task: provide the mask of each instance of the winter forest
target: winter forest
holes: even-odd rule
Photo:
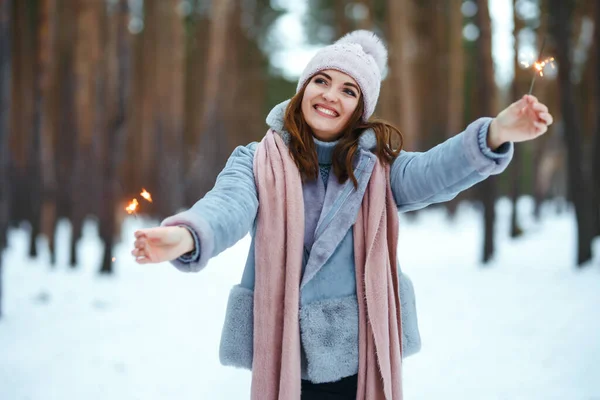
[[[0,0],[0,399],[248,398],[249,374],[218,365],[218,341],[228,287],[239,279],[249,244],[246,239],[213,260],[206,271],[191,277],[165,265],[141,268],[129,256],[135,228],[156,226],[166,217],[191,206],[210,189],[234,147],[260,140],[266,132],[265,116],[272,107],[295,94],[298,75],[316,50],[355,29],[371,29],[384,38],[390,55],[376,114],[400,127],[406,151],[425,151],[459,132],[480,116],[492,116],[530,91],[551,110],[555,122],[541,139],[517,144],[510,168],[443,204],[400,216],[401,261],[416,284],[424,350],[406,362],[407,398],[516,399],[600,399],[600,351],[598,314],[600,275],[600,2],[587,0]],[[213,330],[203,331],[208,317]]]

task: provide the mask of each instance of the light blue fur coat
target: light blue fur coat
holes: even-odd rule
[[[302,377],[316,383],[331,382],[358,373],[358,311],[354,265],[353,227],[376,157],[371,151],[375,145],[374,131],[368,130],[361,135],[354,172],[359,184],[356,190],[350,180],[341,185],[333,173],[329,174],[327,190],[320,179],[303,185],[305,205],[305,251],[300,296],[300,324],[302,348]],[[512,159],[513,143],[506,143],[494,152],[486,144],[491,118],[481,118],[470,124],[466,130],[424,153],[402,152],[392,165],[390,176],[392,191],[400,213],[420,209],[430,204],[451,200],[460,192],[492,175],[502,172]],[[235,149],[216,181],[214,188],[188,210],[163,220],[162,226],[184,225],[189,228],[196,242],[195,254],[174,260],[173,264],[182,271],[197,272],[204,268],[210,259],[234,244],[249,232],[254,236],[259,201],[253,173],[253,159],[257,142]],[[220,347],[220,359],[223,364],[252,369],[253,339],[254,240],[253,239],[240,284],[233,287],[230,293]],[[402,319],[403,357],[416,353],[421,345],[413,286],[409,278],[401,272],[398,263]],[[275,107],[267,116],[267,124],[281,135],[287,144],[289,137],[282,127],[287,100]]]

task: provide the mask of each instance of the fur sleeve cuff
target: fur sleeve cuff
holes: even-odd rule
[[[492,118],[481,118],[470,124],[463,137],[466,154],[468,159],[479,173],[483,175],[494,175],[503,172],[511,161],[514,150],[514,145],[510,142],[505,143],[494,151],[487,146],[487,137]]]
[[[172,261],[170,263],[183,272],[198,272],[204,268],[213,254],[214,250],[214,240],[212,230],[207,222],[191,210],[188,210],[169,217],[162,222],[160,226],[183,226],[190,230],[194,239],[195,245],[195,250],[193,253],[184,255]]]

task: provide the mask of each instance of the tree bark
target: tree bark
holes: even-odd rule
[[[48,238],[51,265],[55,265],[56,260],[55,237],[57,217],[57,185],[55,149],[56,137],[59,133],[59,126],[58,111],[61,105],[59,79],[60,74],[58,68],[59,56],[57,36],[58,6],[58,0],[43,0],[44,7],[42,20],[46,22],[40,28],[41,99],[41,136],[40,140],[41,154],[41,195],[42,199],[41,220],[41,233]]]
[[[206,16],[195,13],[190,16],[188,35],[187,35],[185,76],[186,86],[185,84],[184,138],[184,148],[188,149],[182,154],[185,161],[184,171],[191,171],[199,145],[201,133],[200,125],[201,121],[198,117],[198,110],[203,110],[203,92],[204,82],[206,75],[206,58],[208,50],[208,44],[209,20]],[[184,201],[186,205],[192,205],[197,199],[197,195],[196,188],[188,180],[184,184]]]
[[[517,148],[514,153],[510,168],[510,175],[511,181],[510,194],[512,206],[510,225],[510,237],[515,238],[522,234],[522,229],[519,224],[518,219],[518,200],[521,194],[521,174],[523,167],[522,149]],[[514,41],[514,56],[513,60],[514,76],[511,86],[511,101],[516,101],[521,95],[519,80],[519,70],[518,51],[519,47],[518,34],[522,26],[517,11],[517,0],[513,0],[513,23],[514,29],[513,33]]]
[[[447,136],[453,136],[462,130],[464,126],[465,55],[463,44],[463,15],[460,7],[456,4],[448,5],[449,17],[449,26],[448,30],[449,40],[448,60],[449,64],[448,79],[448,97],[444,100],[447,107]],[[447,209],[450,217],[454,217],[460,199],[456,198],[447,203]]]
[[[600,236],[600,113],[596,112],[596,118],[593,151],[592,156],[592,160],[594,160],[593,171],[593,177],[594,199],[593,204],[595,215],[595,223],[594,236]],[[596,80],[596,104],[600,106],[600,21],[600,6],[597,1],[594,3],[595,8],[594,17],[595,21],[594,26],[594,44],[596,51],[591,51],[595,58],[595,68],[596,72],[595,76]]]
[[[37,37],[36,24],[37,16],[31,0],[13,2],[12,13],[12,31],[11,38],[12,42],[11,71],[11,113],[9,121],[10,127],[9,131],[10,151],[13,156],[13,162],[10,173],[13,188],[12,195],[11,223],[16,226],[20,222],[25,220],[31,222],[31,213],[32,203],[29,194],[30,186],[29,181],[32,170],[30,166],[31,152],[35,139],[34,135],[35,107],[37,56],[36,47]]]
[[[119,192],[119,166],[124,157],[126,133],[125,123],[126,119],[125,114],[128,95],[128,87],[129,77],[128,70],[130,49],[129,34],[127,30],[128,11],[127,0],[120,0],[108,10],[106,17],[107,26],[104,49],[106,62],[104,72],[106,79],[106,95],[101,101],[105,103],[106,119],[106,140],[104,146],[104,154],[102,158],[104,163],[103,174],[103,186],[104,200],[100,212],[100,233],[105,246],[100,270],[101,274],[113,274],[113,250],[116,233],[120,231],[114,214],[117,207]]]
[[[3,261],[4,249],[7,244],[7,237],[8,221],[10,210],[10,189],[8,172],[9,162],[8,139],[8,119],[11,104],[10,99],[11,39],[11,17],[13,4],[13,0],[0,0],[0,319],[2,318],[3,312]]]
[[[227,146],[227,133],[222,124],[223,100],[223,72],[225,67],[227,38],[230,33],[230,25],[231,21],[230,14],[233,9],[233,0],[221,0],[211,8],[211,17],[208,40],[208,51],[206,63],[207,67],[203,93],[203,107],[200,124],[201,137],[197,160],[192,164],[191,169],[186,175],[186,182],[194,181],[198,182],[198,197],[202,196],[211,189],[218,173],[221,169],[227,156],[226,152]]]
[[[477,40],[477,55],[480,74],[478,86],[478,99],[481,114],[489,116],[493,114],[493,103],[495,90],[495,86],[491,45],[491,21],[488,6],[488,0],[476,0],[478,9],[476,19],[480,32],[479,38]],[[479,185],[480,194],[484,210],[484,242],[482,258],[483,263],[487,263],[492,258],[494,251],[495,205],[497,194],[497,180],[492,176],[487,179]]]
[[[591,199],[591,183],[582,164],[583,156],[582,146],[583,142],[578,113],[571,80],[572,67],[571,56],[572,20],[575,1],[571,0],[550,0],[549,5],[550,30],[556,45],[556,58],[559,64],[558,69],[558,81],[562,112],[564,120],[564,137],[567,150],[568,178],[570,196],[574,204],[577,223],[578,248],[577,253],[577,265],[581,267],[592,258],[593,218]]]
[[[157,40],[157,49],[158,89],[156,94],[157,98],[166,100],[157,112],[160,142],[159,162],[160,176],[158,189],[161,195],[153,205],[162,217],[170,215],[182,208],[184,203],[182,178],[184,162],[181,158],[181,154],[184,150],[183,139],[185,68],[185,42],[184,21],[177,11],[179,0],[164,0],[157,4],[162,24]]]
[[[77,6],[76,10],[77,38],[75,42],[75,65],[76,87],[75,97],[76,111],[76,144],[77,148],[74,155],[74,168],[72,176],[72,184],[70,194],[73,201],[71,222],[73,226],[71,240],[71,257],[70,264],[73,268],[78,264],[76,246],[81,236],[84,219],[89,214],[97,214],[101,200],[98,181],[93,178],[100,176],[99,171],[102,143],[104,133],[100,127],[103,122],[102,109],[103,105],[99,100],[103,84],[101,71],[102,60],[100,44],[101,40],[101,31],[100,22],[106,5],[102,2],[98,2],[94,0],[76,0]]]
[[[389,39],[389,88],[388,86],[389,97],[393,99],[392,103],[395,107],[387,117],[398,126],[403,135],[404,147],[407,151],[413,149],[417,146],[417,138],[419,127],[419,114],[416,105],[419,99],[415,84],[415,71],[414,67],[418,52],[413,22],[414,8],[413,0],[387,0],[387,27]]]
[[[7,232],[9,223],[11,190],[9,171],[10,160],[11,158],[9,150],[9,115],[11,111],[10,87],[11,67],[11,34],[12,30],[11,25],[11,18],[13,4],[13,0],[2,0],[0,3],[0,264],[1,260],[2,250],[7,246]]]

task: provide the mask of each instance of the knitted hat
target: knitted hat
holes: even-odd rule
[[[388,55],[387,50],[381,40],[372,32],[365,30],[357,30],[347,34],[333,44],[318,51],[305,68],[300,77],[297,88],[297,92],[301,90],[306,81],[319,71],[330,69],[338,70],[352,77],[359,84],[364,100],[364,111],[362,117],[366,122],[375,110],[379,95],[382,72],[385,67]]]

